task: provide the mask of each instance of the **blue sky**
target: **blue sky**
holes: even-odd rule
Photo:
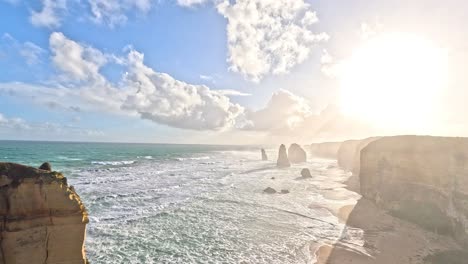
[[[457,52],[463,52],[467,33],[461,33],[465,6],[462,1],[413,1],[409,4],[404,1],[283,0],[279,1],[243,0],[232,1],[200,0],[138,0],[40,0],[36,1],[0,0],[0,138],[6,139],[161,142],[207,143],[237,143],[272,142],[293,134],[293,140],[306,141],[311,135],[297,130],[313,127],[324,138],[341,137],[336,130],[349,127],[350,121],[334,116],[337,124],[325,125],[323,109],[333,109],[337,102],[341,80],[324,71],[324,66],[346,60],[363,41],[363,31],[395,31],[421,35]],[[461,102],[453,104],[456,99],[448,99],[456,112],[460,110]],[[466,89],[454,84],[459,96]],[[324,60],[324,54],[330,54],[331,61]],[[362,127],[352,127],[356,131],[362,132]],[[324,127],[332,127],[331,131],[325,131]],[[315,126],[306,122],[321,124]]]

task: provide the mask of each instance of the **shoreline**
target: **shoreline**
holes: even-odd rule
[[[387,212],[379,208],[372,202],[364,198],[360,198],[355,205],[347,205],[343,206],[338,210],[337,215],[340,221],[351,227],[363,230],[364,247],[369,255],[366,255],[341,246],[339,240],[332,245],[322,245],[315,250],[316,264],[345,264],[352,263],[367,264],[422,263],[438,263],[455,264],[462,263],[464,255],[457,259],[444,260],[440,262],[437,260],[440,255],[444,255],[444,252],[459,252],[462,250],[452,237],[444,236],[428,231],[414,224],[392,216]],[[354,192],[359,193],[359,177],[353,174],[348,180],[344,182],[346,189]]]

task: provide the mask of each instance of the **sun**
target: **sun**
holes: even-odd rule
[[[368,121],[378,125],[407,127],[425,123],[430,120],[439,92],[447,85],[447,58],[446,51],[434,45],[426,39],[411,34],[393,33],[391,34],[384,34],[369,40],[361,47],[353,53],[352,57],[343,65],[343,72],[340,80],[341,92],[340,104],[342,112],[353,117]]]

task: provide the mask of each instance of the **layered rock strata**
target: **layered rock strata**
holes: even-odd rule
[[[0,264],[17,264],[40,263],[57,264],[61,263],[74,264],[80,264],[87,263],[84,250],[85,230],[88,219],[86,210],[78,195],[72,187],[68,185],[65,177],[61,173],[43,170],[12,163],[0,163],[0,215],[2,219],[0,226]]]

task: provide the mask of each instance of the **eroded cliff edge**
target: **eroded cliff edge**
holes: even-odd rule
[[[361,193],[364,197],[375,202],[378,206],[386,209],[394,215],[412,222],[437,233],[453,236],[464,248],[468,248],[468,138],[454,138],[419,136],[398,136],[394,137],[385,137],[369,143],[360,153],[360,170],[359,174]]]
[[[66,178],[60,173],[47,171],[12,163],[0,163],[0,215],[2,219],[0,226],[0,264],[42,263],[55,264],[61,263],[74,264],[87,263],[84,250],[85,230],[88,219],[86,210],[78,195],[71,186],[68,186]]]

